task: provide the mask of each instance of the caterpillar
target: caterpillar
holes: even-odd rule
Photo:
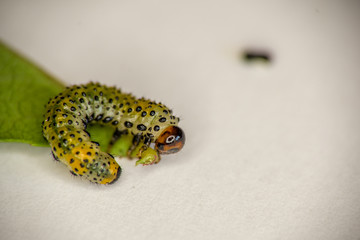
[[[149,165],[160,162],[160,155],[178,152],[185,145],[185,136],[183,132],[178,126],[179,118],[172,115],[172,111],[164,105],[144,98],[137,99],[131,94],[124,93],[119,89],[91,82],[87,84],[70,86],[49,101],[46,106],[45,119],[42,124],[43,135],[50,145],[54,158],[67,166],[73,175],[83,177],[94,183],[103,184],[110,184],[115,182],[121,174],[121,168],[110,153],[101,151],[98,143],[91,141],[90,134],[85,130],[89,124],[98,124],[110,126],[114,129],[114,136],[111,142],[122,141],[131,141],[127,150],[127,157],[138,157],[137,164]]]

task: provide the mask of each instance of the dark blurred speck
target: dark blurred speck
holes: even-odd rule
[[[271,63],[272,59],[272,57],[270,53],[268,51],[262,50],[247,49],[243,51],[241,55],[242,60],[246,62],[247,63],[267,63],[267,64]]]

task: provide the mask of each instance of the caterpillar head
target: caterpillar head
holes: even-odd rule
[[[179,127],[175,126],[170,126],[166,128],[165,128],[155,142],[155,149],[159,151],[160,154],[168,154],[175,153],[181,150],[185,143],[185,136],[183,132]]]

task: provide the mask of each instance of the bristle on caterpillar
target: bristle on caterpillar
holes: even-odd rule
[[[129,139],[124,137],[131,135],[132,141],[126,156],[139,158],[137,164],[149,165],[160,161],[160,154],[164,154],[177,152],[184,146],[185,136],[178,126],[179,118],[172,115],[172,111],[164,105],[143,98],[137,99],[130,94],[122,93],[120,89],[91,82],[85,85],[75,85],[67,88],[61,93],[50,100],[46,107],[45,119],[43,125],[43,134],[50,144],[54,158],[67,165],[71,173],[77,176],[81,176],[92,182],[102,184],[109,184],[115,182],[121,174],[121,168],[111,155],[101,151],[99,145],[91,140],[90,136],[86,130],[88,124],[93,123],[110,126],[114,128],[118,140]],[[155,143],[155,149],[150,148],[150,143]]]

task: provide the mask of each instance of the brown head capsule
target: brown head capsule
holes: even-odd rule
[[[185,136],[183,132],[179,127],[175,126],[170,126],[166,128],[165,128],[158,138],[155,143],[155,149],[157,149],[158,150],[160,154],[168,154],[175,153],[181,150],[185,143]]]

